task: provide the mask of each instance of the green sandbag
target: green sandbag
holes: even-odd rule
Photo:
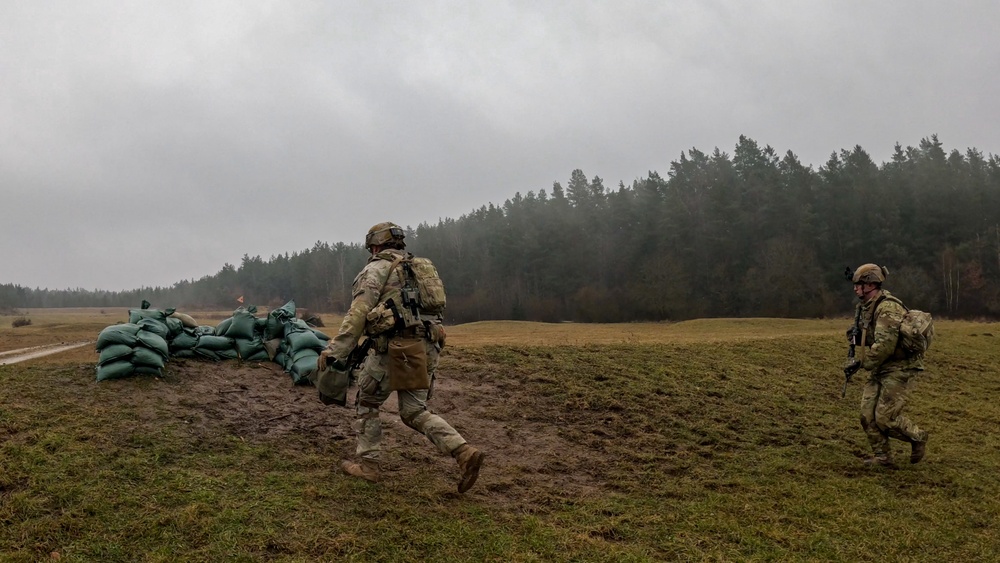
[[[181,333],[185,327],[184,323],[179,319],[171,316],[164,321],[168,329],[168,333],[167,338],[168,340]]]
[[[312,349],[303,349],[296,352],[292,353],[292,363],[297,363],[301,359],[305,357],[310,356],[314,358],[318,356],[319,352],[322,352]]]
[[[137,344],[149,349],[155,351],[165,358],[169,357],[169,349],[166,340],[158,335],[142,329],[136,336],[137,340]]]
[[[111,362],[97,367],[97,381],[122,378],[133,375],[135,371],[135,366],[129,361],[123,360],[121,361]]]
[[[258,338],[253,339],[235,339],[234,344],[240,358],[248,360],[262,352],[264,353],[264,357],[267,358],[267,353],[264,348],[264,343]]]
[[[136,343],[136,335],[140,329],[138,325],[129,323],[125,324],[112,325],[102,330],[97,339],[96,348],[99,351],[108,346],[115,344],[122,344],[134,347]]]
[[[131,361],[136,367],[142,367],[163,368],[166,359],[157,352],[140,346],[135,348]]]
[[[169,315],[174,314],[175,308],[169,308],[164,310],[144,308],[142,309],[131,309],[128,311],[129,315],[129,323],[138,324],[138,321],[144,319],[153,319],[163,323]]]
[[[233,340],[223,336],[214,336],[206,335],[204,336],[200,336],[198,340],[197,348],[211,350],[215,351],[233,349]]]
[[[215,361],[219,361],[220,357],[218,355],[215,351],[196,347],[190,351],[198,357],[209,359]]]
[[[313,330],[307,327],[299,327],[292,323],[286,325],[285,341],[288,348],[293,354],[304,349],[312,349],[320,351],[326,347],[327,342],[319,338]]]
[[[263,348],[249,356],[241,357],[243,361],[251,361],[256,362],[261,361],[265,361],[269,360],[267,352]]]
[[[217,330],[217,334],[236,339],[244,339],[248,340],[253,338],[256,319],[252,312],[241,307],[234,312],[228,325],[225,331]]]
[[[169,341],[169,346],[171,354],[175,354],[177,350],[188,350],[197,346],[199,339],[192,328],[185,328],[182,332]]]
[[[160,368],[158,368],[147,366],[136,366],[134,372],[137,375],[146,375],[161,376],[162,372]]]
[[[216,350],[215,352],[219,357],[221,359],[239,359],[238,354],[234,347],[229,349],[221,350]]]
[[[147,318],[139,320],[136,324],[143,330],[151,332],[166,340],[169,334],[169,329],[165,322],[153,319]]]
[[[263,336],[264,340],[270,340],[283,337],[286,322],[295,318],[295,306],[294,301],[290,301],[283,306],[268,313],[263,331]]]
[[[134,347],[124,344],[113,344],[103,348],[100,352],[98,363],[98,365],[103,365],[118,360],[127,360],[133,353]]]
[[[304,355],[293,363],[290,369],[288,370],[292,377],[294,385],[307,385],[312,383],[308,377],[317,369],[317,364],[318,352],[311,355]]]
[[[225,335],[233,321],[233,317],[228,317],[219,323],[215,328],[215,334],[221,336]]]

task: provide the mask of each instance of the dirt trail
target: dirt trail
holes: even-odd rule
[[[0,352],[0,366],[18,363],[24,361],[54,354],[78,348],[89,344],[93,344],[93,341],[85,341],[76,343],[60,343],[37,346]]]

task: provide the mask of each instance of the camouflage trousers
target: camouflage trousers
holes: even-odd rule
[[[388,353],[368,355],[362,367],[358,379],[359,388],[356,403],[357,418],[352,426],[357,438],[356,454],[361,458],[376,461],[380,458],[382,431],[379,409],[391,394],[388,372]],[[441,452],[449,455],[467,441],[442,417],[428,411],[426,404],[431,390],[396,390],[400,417],[403,423],[426,436]],[[427,364],[432,383],[438,360],[438,348],[425,339],[427,350]]]
[[[902,414],[908,398],[914,387],[913,379],[919,370],[898,370],[871,376],[865,384],[862,394],[860,413],[860,422],[875,456],[880,457],[891,457],[889,438],[893,438],[911,443],[925,440],[928,434],[919,428],[917,424]]]

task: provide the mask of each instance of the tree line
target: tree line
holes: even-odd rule
[[[994,318],[1000,315],[1000,158],[975,149],[946,151],[936,136],[922,139],[916,147],[896,145],[891,160],[878,166],[860,146],[836,152],[817,170],[803,164],[791,150],[780,157],[774,149],[741,135],[733,153],[691,149],[672,162],[665,176],[653,171],[629,184],[608,189],[600,177],[588,178],[582,170],[573,170],[566,184],[515,195],[500,205],[491,203],[462,216],[406,228],[408,249],[435,261],[448,290],[448,318],[455,322],[495,319],[598,322],[679,320],[706,317],[820,317],[846,314],[853,301],[844,270],[873,261],[891,270],[886,285],[909,305],[949,317]],[[127,292],[31,289],[0,284],[0,306],[134,306],[143,298],[167,307],[228,308],[239,294],[257,304],[280,304],[289,299],[314,310],[343,312],[350,303],[350,284],[368,257],[362,245],[318,242],[310,250],[266,259],[244,256],[240,266],[226,264],[217,274],[163,288],[144,288]]]

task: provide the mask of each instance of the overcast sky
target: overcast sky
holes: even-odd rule
[[[741,134],[820,168],[834,151],[861,145],[879,164],[889,159],[895,144],[914,145],[936,133],[946,150],[976,148],[988,155],[1000,153],[1000,2],[983,1],[522,1],[96,1],[0,0],[0,282],[34,287],[123,290],[202,278],[243,257],[301,251],[320,241],[360,242],[370,225],[387,219],[410,227],[468,213],[483,205],[567,182],[574,168],[613,187],[667,169],[687,149],[732,151]]]

